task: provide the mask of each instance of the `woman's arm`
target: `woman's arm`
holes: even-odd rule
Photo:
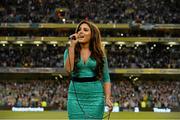
[[[109,111],[112,111],[113,107],[113,104],[111,100],[111,83],[110,82],[106,82],[105,84],[104,82],[104,87],[105,97],[105,101],[108,107],[109,107]]]
[[[109,108],[109,111],[112,111],[113,105],[112,101],[110,100],[112,100],[111,97],[111,83],[109,74],[109,70],[108,65],[107,58],[105,58],[104,66],[103,71],[103,76],[104,86],[105,100],[106,104]]]
[[[111,83],[110,82],[106,82],[105,84],[104,82],[104,86],[105,98],[110,98],[111,96]]]
[[[65,70],[69,73],[73,70],[74,66],[74,60],[75,54],[74,56],[75,51],[75,47],[74,46],[70,46],[67,50],[67,53],[65,54],[67,54],[64,67],[65,67]]]
[[[78,42],[78,39],[76,39],[77,38],[77,34],[76,33],[71,36],[75,36],[75,39],[75,40],[70,40],[70,45],[64,55],[64,66],[65,70],[69,73],[74,69],[74,65],[75,51],[75,47]]]

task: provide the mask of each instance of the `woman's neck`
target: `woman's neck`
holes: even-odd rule
[[[89,44],[87,43],[85,44],[80,44],[82,50],[83,49],[89,49]]]

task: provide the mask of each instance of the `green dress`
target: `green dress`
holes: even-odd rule
[[[108,68],[107,59],[105,59],[105,62],[103,70],[103,79],[101,80],[96,81],[92,82],[79,82],[71,81],[69,86],[68,95],[68,101],[67,105],[68,115],[69,119],[78,120],[84,120],[101,119],[103,118],[104,108],[105,103],[104,98],[104,93],[103,84],[106,82],[110,82],[109,72]],[[95,69],[96,65],[96,61],[90,57],[89,57],[85,64],[83,61],[81,57],[79,61],[77,64],[78,69],[78,73],[72,73],[72,76],[85,77],[91,77],[96,76]],[[64,65],[68,55],[68,50],[66,49],[64,53]]]

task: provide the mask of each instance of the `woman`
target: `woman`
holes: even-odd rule
[[[108,68],[107,60],[103,51],[101,47],[101,37],[100,32],[96,25],[90,22],[86,21],[81,21],[83,22],[80,22],[76,29],[76,30],[75,34],[71,35],[72,37],[71,36],[70,46],[66,50],[64,54],[64,65],[66,70],[69,74],[71,77],[71,81],[69,86],[68,97],[68,104],[67,106],[69,119],[103,119],[104,107],[104,102],[108,106],[110,111],[112,110],[112,103],[110,99],[111,93],[111,86]]]

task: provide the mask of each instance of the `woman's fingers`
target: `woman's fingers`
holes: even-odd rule
[[[110,98],[106,98],[106,103],[109,109],[109,111],[110,113],[113,109],[113,104]]]

